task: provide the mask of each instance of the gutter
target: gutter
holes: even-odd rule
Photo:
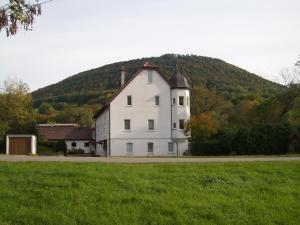
[[[172,89],[170,89],[170,100],[171,108],[170,106],[171,113],[170,111],[171,117],[170,115],[171,121],[171,139],[174,143],[175,141],[176,147],[176,153],[177,157],[179,156],[178,151],[178,143],[173,137],[173,124],[172,117],[173,119],[172,112],[172,106],[173,108],[172,99]]]

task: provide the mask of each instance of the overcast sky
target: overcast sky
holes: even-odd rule
[[[221,59],[255,73],[265,78],[279,82],[278,74],[282,67],[292,66],[300,53],[300,0],[153,0],[149,1],[141,0],[112,0],[108,1],[98,0],[77,1],[71,0],[55,0],[43,7],[43,14],[36,19],[33,31],[26,32],[22,31],[15,36],[7,38],[4,32],[0,33],[0,82],[10,77],[18,77],[30,85],[31,91],[59,81],[71,75],[90,69],[114,62],[144,57],[157,56],[168,53],[202,55]],[[0,0],[0,4],[6,1]]]

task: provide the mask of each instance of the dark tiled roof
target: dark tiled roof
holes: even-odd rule
[[[43,140],[91,140],[92,138],[92,128],[88,127],[80,127],[77,125],[72,124],[68,125],[67,124],[63,125],[58,125],[52,124],[54,125],[43,124],[37,125],[37,129],[39,134]]]
[[[190,89],[189,88],[189,86],[186,78],[177,70],[177,72],[173,75],[171,76],[170,80],[171,88]]]
[[[76,127],[66,136],[66,140],[90,140],[92,139],[93,129],[92,129],[89,127]]]

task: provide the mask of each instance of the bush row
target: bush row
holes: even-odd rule
[[[288,124],[254,124],[246,127],[242,127],[234,129],[226,129],[220,132],[216,137],[211,140],[207,141],[201,141],[193,140],[192,147],[192,155],[258,155],[285,154],[289,152],[290,142],[290,138],[292,131]],[[300,152],[300,144],[296,144],[296,151]]]

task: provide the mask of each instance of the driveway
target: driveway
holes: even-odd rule
[[[0,155],[0,161],[17,162],[81,162],[118,163],[130,163],[134,164],[145,163],[197,163],[220,162],[243,162],[266,161],[300,161],[300,155],[294,156],[255,156],[217,157],[155,157],[75,157],[53,156],[20,156]]]

